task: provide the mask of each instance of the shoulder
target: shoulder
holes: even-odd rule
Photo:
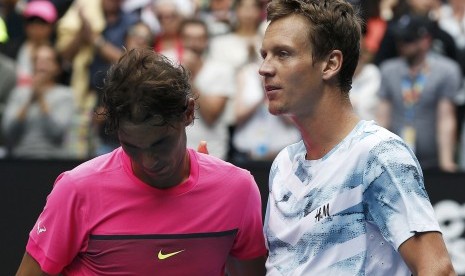
[[[434,54],[434,53],[429,55],[429,59],[433,62],[432,68],[439,72],[443,73],[447,75],[453,72],[460,74],[461,70],[459,64],[454,60],[450,58],[439,54]]]
[[[389,72],[394,72],[398,71],[399,67],[405,67],[405,63],[401,58],[395,57],[397,58],[392,58],[385,61],[381,63],[379,68],[382,73]]]
[[[306,149],[302,139],[300,141],[293,144],[287,146],[278,153],[272,164],[270,174],[270,180],[274,176],[280,171],[284,169],[288,169],[292,168],[292,164],[298,159],[305,159]]]
[[[374,122],[365,128],[364,135],[365,136],[357,146],[362,151],[365,156],[363,159],[365,163],[365,174],[367,174],[367,180],[371,179],[369,182],[375,179],[380,175],[386,172],[394,178],[399,177],[402,175],[413,174],[420,178],[422,177],[421,168],[415,155],[409,147],[400,137],[386,129],[377,125]]]
[[[244,178],[249,178],[251,175],[249,171],[213,156],[201,153],[191,150],[191,154],[194,154],[198,163],[200,172],[208,173],[214,175],[220,176],[231,175],[233,174],[237,179],[237,177]]]
[[[226,189],[230,193],[249,193],[252,187],[257,185],[250,171],[244,169],[215,157],[191,150],[191,155],[194,154],[196,162],[198,163],[198,181],[214,189],[219,188],[222,190]]]
[[[122,163],[121,156],[122,152],[121,148],[119,148],[110,153],[99,156],[85,162],[77,166],[71,170],[65,172],[60,175],[56,183],[67,183],[67,185],[76,186],[94,186],[97,182],[97,184],[102,182],[102,176],[108,176],[115,173],[119,174],[123,173],[124,169]]]
[[[375,155],[381,151],[387,152],[397,150],[406,150],[408,147],[402,140],[399,136],[388,130],[378,125],[373,121],[365,121],[364,125],[358,135],[358,147],[363,147],[367,153],[375,154]]]

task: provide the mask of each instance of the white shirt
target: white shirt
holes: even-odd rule
[[[397,250],[400,245],[417,232],[434,231],[440,230],[424,187],[422,172],[416,159],[411,151],[399,137],[370,121],[360,121],[356,127],[345,139],[322,158],[318,160],[305,160],[306,150],[302,141],[283,150],[274,161],[270,174],[269,198],[264,229],[270,253],[266,265],[268,275],[412,275]]]

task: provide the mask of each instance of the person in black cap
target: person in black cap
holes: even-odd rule
[[[447,57],[455,60],[457,57],[457,48],[452,36],[440,28],[437,22],[428,16],[429,10],[425,10],[412,3],[414,1],[400,1],[403,5],[404,9],[398,8],[396,9],[402,11],[395,15],[394,15],[393,19],[387,22],[387,28],[383,37],[380,43],[380,46],[375,56],[373,61],[376,65],[380,65],[385,60],[399,56],[398,50],[396,46],[396,35],[397,29],[408,17],[421,18],[428,21],[429,31],[432,41],[432,50]]]
[[[397,47],[400,56],[386,61],[380,66],[382,79],[379,94],[381,101],[378,116],[378,123],[402,137],[415,153],[423,169],[438,169],[452,173],[458,169],[454,157],[456,141],[456,121],[454,100],[459,90],[461,83],[461,73],[460,68],[456,62],[433,51],[431,29],[431,22],[425,17],[413,15],[404,15],[396,22],[394,34]]]

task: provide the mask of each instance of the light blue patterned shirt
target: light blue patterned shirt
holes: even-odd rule
[[[396,135],[378,126],[372,121],[360,121],[351,133],[340,143],[320,160],[305,160],[306,149],[302,141],[287,147],[275,159],[270,174],[269,197],[264,229],[270,254],[266,263],[267,275],[406,275],[411,274],[397,250],[401,244],[417,232],[440,231],[434,212],[424,187],[423,175],[417,160],[406,144]]]

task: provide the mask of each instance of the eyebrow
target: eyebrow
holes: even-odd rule
[[[165,136],[155,141],[148,146],[151,147],[152,147],[165,141],[168,138]],[[137,146],[125,141],[121,141],[120,139],[120,143],[125,146],[141,149],[141,147]]]

